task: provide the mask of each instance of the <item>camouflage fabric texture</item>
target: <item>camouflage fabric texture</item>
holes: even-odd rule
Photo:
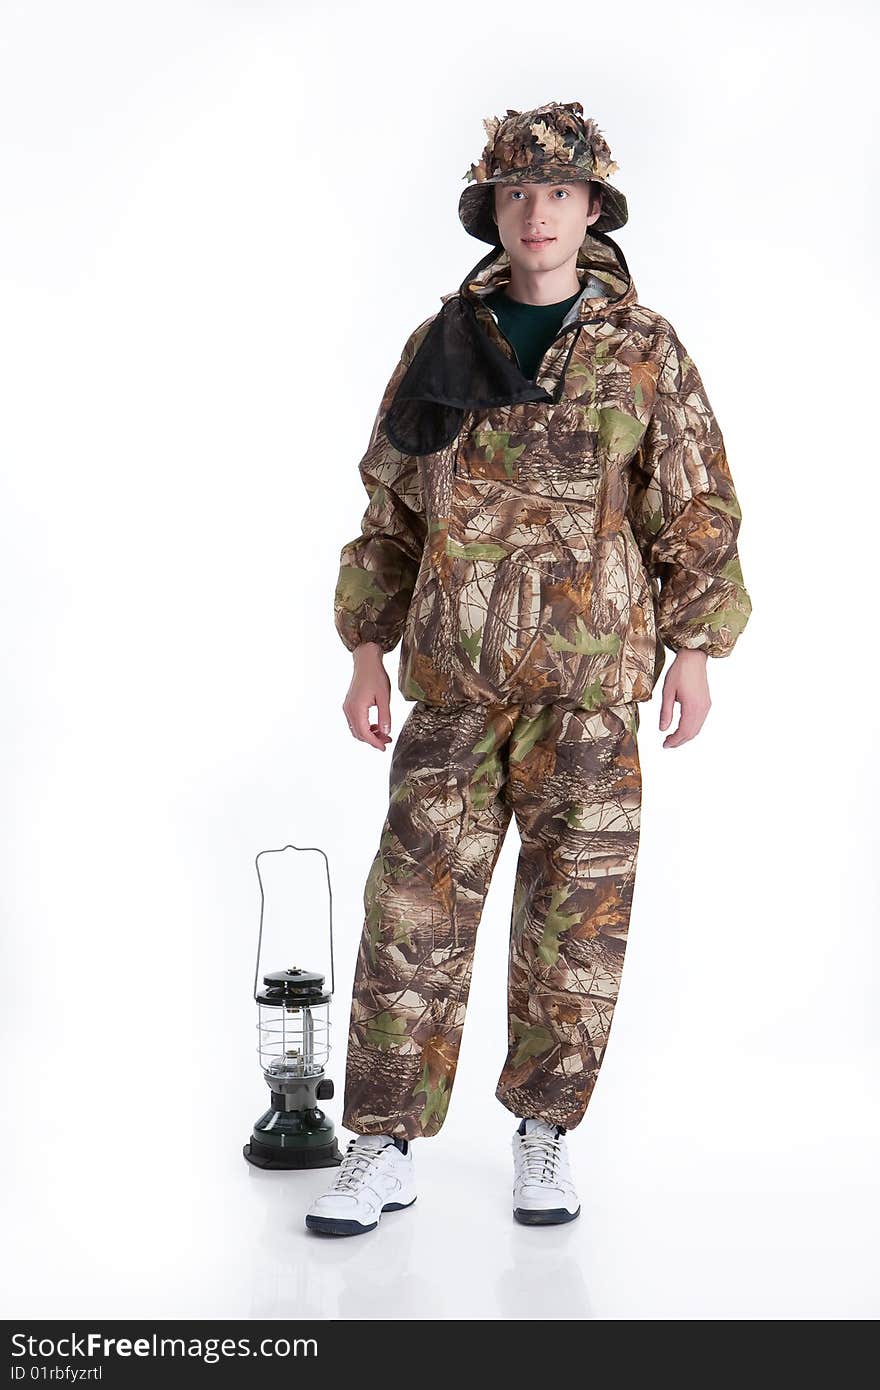
[[[484,391],[436,393],[435,403],[464,411],[452,442],[419,455],[392,446],[384,418],[437,313],[413,329],[385,388],[359,471],[368,498],[359,533],[342,547],[334,597],[335,627],[348,650],[372,641],[387,653],[401,643],[397,688],[412,705],[392,752],[388,811],[368,878],[350,1018],[343,1123],[353,1131],[411,1138],[436,1134],[445,1118],[458,1062],[478,926],[491,876],[511,818],[516,818],[521,842],[510,927],[507,1048],[495,1095],[511,1112],[576,1128],[589,1102],[606,1049],[620,982],[635,880],[641,799],[637,736],[640,702],[651,699],[669,648],[728,657],[752,613],[737,549],[741,514],[722,436],[696,364],[669,319],[641,303],[622,252],[598,221],[588,230],[575,264],[581,290],[535,372],[546,399],[484,405]],[[468,232],[492,243],[491,180],[593,178],[603,183],[603,216],[626,221],[626,200],[605,180],[616,167],[598,131],[573,103],[486,124],[489,142],[459,205]],[[442,304],[457,295],[471,307],[484,334],[516,364],[516,355],[485,300],[510,282],[510,256],[495,244]]]
[[[383,1133],[409,1139],[437,1134],[446,1116],[459,1058],[478,926],[490,880],[511,819],[515,816],[521,841],[510,926],[508,989],[508,1045],[495,1094],[517,1116],[534,1116],[575,1129],[587,1108],[607,1046],[622,971],[637,863],[642,779],[637,748],[639,709],[636,701],[591,712],[544,704],[475,703],[449,709],[416,701],[399,732],[390,763],[390,803],[364,893],[365,916],[356,969],[349,1028],[343,1124],[356,1133]]]
[[[468,410],[453,443],[430,455],[407,455],[392,447],[382,426],[385,412],[434,315],[413,330],[385,390],[359,472],[369,499],[359,534],[341,549],[333,612],[339,636],[349,650],[369,640],[388,652],[401,642],[398,687],[405,698],[443,708],[469,703],[542,703],[589,710],[650,699],[665,662],[664,647],[701,649],[714,658],[729,656],[752,611],[736,546],[741,514],[721,432],[697,367],[670,321],[637,301],[636,288],[620,250],[607,234],[587,235],[577,255],[577,274],[583,289],[539,364],[536,379],[554,399]],[[469,296],[485,332],[514,360],[516,356],[484,299],[511,278],[508,253],[502,249],[454,293]]]

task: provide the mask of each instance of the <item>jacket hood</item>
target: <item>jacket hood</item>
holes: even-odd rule
[[[565,324],[577,318],[584,320],[601,317],[604,313],[635,301],[637,297],[636,287],[621,248],[607,233],[588,232],[578,251],[576,270],[582,289],[580,297],[571,307],[564,320]],[[476,305],[492,293],[510,283],[510,256],[504,247],[495,247],[467,273],[458,289],[440,297],[444,304],[458,295],[469,299]]]
[[[453,442],[468,410],[554,399],[546,389],[524,375],[517,364],[486,331],[486,319],[492,312],[483,302],[488,295],[510,282],[510,258],[506,249],[495,247],[468,272],[458,289],[441,296],[442,303],[397,390],[384,419],[387,438],[399,452],[419,456],[434,453]],[[620,247],[605,233],[588,233],[578,251],[576,270],[583,290],[562,321],[561,328],[573,323],[595,321],[636,299],[636,288]]]

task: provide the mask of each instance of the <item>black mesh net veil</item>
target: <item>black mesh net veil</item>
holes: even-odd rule
[[[516,363],[483,331],[472,304],[460,296],[449,299],[439,311],[401,381],[384,421],[387,436],[393,447],[406,454],[423,455],[435,453],[455,440],[467,410],[516,403],[553,399],[545,389],[526,377]]]

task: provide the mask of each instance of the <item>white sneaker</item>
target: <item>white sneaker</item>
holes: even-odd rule
[[[382,1213],[411,1206],[416,1200],[415,1174],[411,1143],[407,1140],[405,1153],[400,1150],[391,1137],[384,1135],[357,1135],[351,1139],[329,1189],[314,1200],[305,1217],[305,1225],[313,1231],[333,1235],[355,1235],[375,1229]]]
[[[572,1178],[563,1127],[533,1118],[521,1119],[512,1141],[514,1160],[514,1217],[524,1224],[556,1224],[573,1220],[580,1214],[580,1204]]]

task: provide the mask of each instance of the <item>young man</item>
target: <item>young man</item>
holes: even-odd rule
[[[752,610],[736,552],[740,513],[721,434],[696,367],[668,319],[639,303],[623,254],[607,232],[627,221],[626,198],[606,180],[615,169],[606,141],[578,103],[553,104],[484,121],[489,141],[460,198],[459,213],[466,230],[492,247],[438,312],[413,331],[385,391],[360,471],[369,499],[358,537],[343,547],[335,598],[335,625],[354,658],[354,676],[343,707],[353,736],[383,751],[390,739],[390,683],[381,659],[403,638],[398,685],[412,705],[391,758],[389,807],[364,894],[365,916],[351,1005],[343,1123],[355,1133],[332,1184],[305,1217],[310,1229],[338,1235],[372,1230],[383,1212],[412,1205],[416,1194],[411,1140],[440,1130],[454,1082],[482,905],[510,821],[515,815],[521,841],[512,909],[508,982],[508,1047],[495,1095],[519,1120],[514,1137],[514,1216],[531,1225],[569,1221],[580,1213],[564,1138],[583,1118],[605,1053],[621,976],[636,870],[642,795],[637,740],[640,703],[650,699],[669,648],[676,654],[664,681],[659,728],[668,729],[677,700],[681,719],[663,746],[676,747],[696,736],[710,708],[706,658],[729,655]]]

